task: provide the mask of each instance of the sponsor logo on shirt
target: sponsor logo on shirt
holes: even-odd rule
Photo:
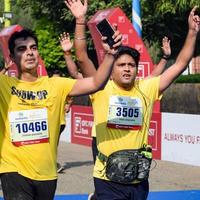
[[[20,90],[13,86],[11,89],[11,94],[14,95],[15,95],[20,98],[26,100],[42,100],[47,98],[48,92],[46,90],[36,91],[30,91]]]

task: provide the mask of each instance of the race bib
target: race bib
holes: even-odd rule
[[[111,96],[109,102],[109,110],[108,117],[107,126],[111,128],[128,129],[138,130],[141,129],[142,124],[143,120],[142,107],[142,103],[140,99],[138,98],[123,96]]]
[[[12,143],[17,146],[26,145],[36,144],[41,143],[45,143],[49,141],[48,126],[48,118],[47,111],[46,107],[41,109],[23,110],[17,111],[13,111],[9,112],[10,131],[11,139]]]

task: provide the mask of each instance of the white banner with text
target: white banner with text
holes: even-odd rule
[[[162,113],[162,138],[161,147],[162,145],[161,158],[163,160],[170,161],[174,162],[187,164],[196,166],[200,166],[200,158],[199,154],[200,150],[200,115],[185,114],[169,113]]]

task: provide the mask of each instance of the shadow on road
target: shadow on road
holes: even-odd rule
[[[83,166],[89,166],[93,165],[93,161],[81,161],[83,162],[79,161],[77,162],[65,162],[63,165],[64,171],[66,169],[78,167]]]

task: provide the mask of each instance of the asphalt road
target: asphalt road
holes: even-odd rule
[[[93,190],[93,183],[92,174],[93,166],[91,148],[85,146],[60,142],[58,150],[58,160],[65,168],[62,173],[59,174],[58,183],[56,194],[82,194],[91,193]],[[149,181],[150,183],[150,191],[162,191],[185,190],[200,190],[200,167],[193,166],[164,161],[156,160],[152,164],[152,168]]]
[[[58,183],[56,193],[57,195],[64,194],[86,194],[94,191],[92,174],[93,166],[91,148],[85,146],[73,144],[66,143],[61,141],[58,148],[58,161],[64,166],[64,170],[60,174],[59,172]],[[150,183],[150,191],[163,191],[186,190],[200,190],[200,167],[193,166],[180,164],[171,162],[155,160],[152,164],[152,168],[149,181]],[[0,187],[0,196],[2,196],[2,191]]]

